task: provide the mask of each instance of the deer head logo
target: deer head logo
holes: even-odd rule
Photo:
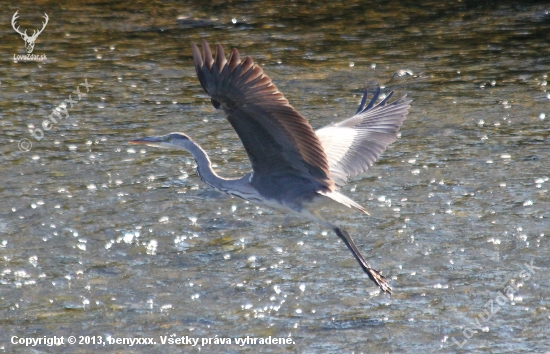
[[[17,33],[19,33],[25,42],[25,47],[28,54],[32,53],[34,48],[35,42],[37,38],[42,32],[45,28],[48,22],[48,17],[46,13],[45,12],[44,19],[45,17],[45,22],[43,22],[43,28],[38,31],[34,30],[33,34],[32,36],[28,36],[26,32],[28,31],[23,32],[19,31],[19,27],[18,25],[16,29],[16,21],[18,17],[18,11],[16,11],[12,18],[12,26]]]

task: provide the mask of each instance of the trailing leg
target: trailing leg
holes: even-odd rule
[[[351,236],[344,230],[337,227],[333,226],[333,230],[344,242],[348,248],[353,254],[356,259],[359,263],[362,268],[372,281],[378,285],[382,291],[387,292],[391,295],[392,290],[387,279],[378,271],[370,267],[368,263],[361,254]]]
[[[316,211],[304,210],[303,214],[331,229],[340,237],[354,256],[364,271],[375,284],[379,286],[381,290],[390,294],[392,293],[392,290],[387,279],[378,271],[372,268],[361,254],[354,241],[348,232],[334,225],[327,221]]]

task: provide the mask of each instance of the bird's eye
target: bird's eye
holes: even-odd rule
[[[167,141],[170,142],[171,141],[171,137],[167,137]]]

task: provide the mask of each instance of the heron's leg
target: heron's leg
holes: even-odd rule
[[[350,236],[348,232],[332,224],[324,219],[318,212],[314,211],[308,211],[311,217],[320,223],[332,229],[343,241],[354,256],[364,271],[374,283],[378,285],[382,291],[392,294],[392,290],[387,279],[378,271],[370,267],[370,266],[360,252],[351,236]]]
[[[387,279],[378,271],[370,267],[368,263],[361,254],[351,236],[344,230],[337,227],[333,227],[333,231],[342,239],[348,248],[353,254],[356,259],[369,278],[379,286],[381,290],[390,294],[392,293],[392,290]]]

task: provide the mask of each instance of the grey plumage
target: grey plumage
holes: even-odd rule
[[[212,187],[261,205],[301,215],[332,229],[344,242],[367,274],[382,290],[391,293],[388,281],[377,271],[370,267],[347,232],[324,219],[319,213],[322,208],[342,206],[355,209],[367,214],[366,209],[338,191],[350,178],[363,172],[371,166],[388,145],[395,141],[398,131],[406,117],[411,101],[403,97],[389,104],[392,93],[376,105],[380,90],[379,88],[367,106],[366,90],[356,115],[346,120],[314,131],[307,120],[294,109],[259,66],[248,56],[241,60],[238,50],[233,49],[227,60],[221,45],[216,45],[216,52],[214,56],[204,39],[201,52],[193,42],[192,49],[196,72],[203,89],[208,93],[215,108],[223,109],[226,117],[241,139],[252,165],[252,171],[239,179],[223,179],[214,172],[207,154],[199,145],[183,133],[171,133],[167,135],[137,139],[130,143],[162,147],[178,148],[191,152],[197,163],[197,171],[202,180]]]

